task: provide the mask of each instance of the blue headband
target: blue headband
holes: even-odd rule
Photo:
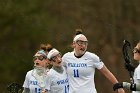
[[[39,54],[41,54],[45,56],[47,59],[47,55],[44,50],[40,50],[36,53]]]

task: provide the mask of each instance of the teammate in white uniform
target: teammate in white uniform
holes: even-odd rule
[[[114,90],[118,89],[119,88],[125,88],[133,91],[131,92],[134,93],[140,93],[140,42],[139,41],[133,51],[134,55],[134,61],[135,59],[138,63],[139,61],[139,65],[134,69],[134,68],[130,63],[127,67],[127,70],[130,71],[134,71],[134,77],[133,75],[134,83],[134,84],[126,82],[119,83],[115,84],[113,88],[114,88]]]
[[[93,53],[85,51],[87,50],[88,42],[87,38],[82,33],[82,31],[77,31],[75,36],[73,40],[73,46],[74,50],[73,52],[69,52],[65,54],[64,55],[62,58],[63,64],[66,69],[68,75],[69,83],[69,93],[97,93],[95,86],[94,80],[95,68],[96,68],[100,71],[114,84],[118,82],[116,78],[114,76],[106,67],[99,57]],[[124,91],[123,89],[119,89],[118,92],[120,93],[124,93]]]
[[[68,93],[68,87],[69,89],[67,74],[66,75],[66,70],[62,66],[61,61],[62,63],[62,59],[59,51],[53,48],[48,54],[48,56],[47,56],[50,61],[51,62],[53,66],[52,67],[48,73],[48,74],[46,81],[47,83],[46,86],[47,91],[48,89],[47,93]]]
[[[136,68],[134,72],[134,82],[135,84],[140,84],[140,64]],[[140,90],[139,91],[137,91],[138,89],[136,89],[137,90],[132,92],[132,93],[140,93]],[[139,58],[140,58],[140,54],[139,54]],[[140,63],[140,62],[139,63]]]
[[[47,48],[50,49],[52,48],[49,46],[47,47],[46,48],[44,52],[43,48],[44,50],[44,47],[40,47],[43,49],[40,50],[35,54],[33,59],[34,63],[34,67],[38,69],[31,70],[27,72],[24,83],[23,85],[24,89],[22,93],[46,93],[42,91],[41,88],[40,84],[39,83],[44,83],[43,86],[44,84],[43,88],[44,86],[45,88],[46,82],[40,82],[42,81],[42,79],[45,81],[46,81],[45,78],[47,76],[47,72],[50,70],[48,68],[49,62],[47,58],[47,53],[46,55],[47,51]],[[43,74],[42,76],[44,77],[38,77],[41,78],[41,80],[41,81],[38,81],[39,79],[35,77],[35,73],[37,75]]]

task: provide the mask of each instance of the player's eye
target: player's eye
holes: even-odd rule
[[[140,50],[138,48],[134,48],[133,51],[135,53],[139,53],[140,55]]]
[[[76,42],[79,46],[83,45],[87,45],[88,43],[88,41],[84,41],[78,40]]]
[[[46,58],[42,56],[34,56],[33,59],[33,61],[37,60],[37,59],[41,61]]]

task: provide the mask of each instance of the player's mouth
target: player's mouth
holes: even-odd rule
[[[61,64],[61,61],[59,61],[58,64]]]
[[[40,64],[39,63],[35,63],[34,67],[35,66],[39,66]]]
[[[85,48],[80,48],[81,51],[85,51]]]

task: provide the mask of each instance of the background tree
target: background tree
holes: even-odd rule
[[[101,58],[107,66],[112,72],[120,81],[129,80],[129,76],[127,72],[123,66],[122,45],[123,40],[125,39],[131,42],[132,46],[139,40],[140,31],[140,1],[138,0],[106,0],[45,0],[0,0],[0,51],[1,64],[0,67],[1,74],[0,75],[0,86],[1,93],[7,93],[6,86],[10,83],[15,81],[22,84],[24,80],[26,72],[31,69],[33,65],[32,58],[33,55],[39,47],[40,43],[51,43],[55,47],[60,50],[63,54],[68,51],[71,50],[70,45],[72,42],[73,35],[76,28],[82,28],[85,34],[89,40],[89,50],[94,52],[101,57]],[[113,93],[112,84],[108,83],[107,79],[103,78],[101,74],[97,72],[95,77],[97,86],[97,91],[100,93]]]

